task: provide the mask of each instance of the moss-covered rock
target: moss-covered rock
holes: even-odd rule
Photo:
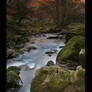
[[[12,71],[7,71],[7,86],[8,90],[10,88],[18,88],[22,86],[22,82],[21,79],[17,73],[11,70]]]
[[[62,30],[59,34],[62,35],[64,35],[66,39],[66,41],[67,43],[69,39],[70,39],[74,36],[85,36],[85,24],[77,23],[74,23],[70,24],[63,29]]]
[[[7,70],[9,73],[9,71],[13,71],[17,73],[19,75],[21,68],[16,66],[9,66]]]
[[[68,25],[66,29],[67,29],[66,36],[66,42],[74,36],[79,36],[77,35],[85,36],[85,24],[77,23],[73,23],[69,25]]]
[[[47,66],[42,68],[38,70],[37,70],[35,78],[32,80],[31,85],[31,89],[30,87],[31,92],[85,92],[84,89],[85,89],[84,85],[85,87],[84,79],[85,81],[85,70],[81,69],[80,71],[80,69],[75,71],[68,70],[58,66],[55,65],[51,66],[47,67]],[[70,90],[72,91],[67,91],[71,88],[72,88],[74,87],[75,87],[74,91],[73,89]]]
[[[80,60],[79,53],[82,48],[86,49],[85,48],[85,38],[80,36],[74,36],[76,37],[72,37],[67,43],[64,47],[65,48],[61,48],[63,49],[58,53],[57,57],[56,62],[60,64],[66,64],[68,66],[74,66],[75,64],[75,66],[80,64],[84,65],[82,64],[85,63],[85,59],[83,60],[82,58],[83,61],[80,62]],[[84,63],[81,63],[82,62]]]

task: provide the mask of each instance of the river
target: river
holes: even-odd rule
[[[30,52],[25,51],[24,54],[21,54],[15,58],[11,59],[8,60],[7,67],[12,66],[19,66],[23,65],[24,67],[27,66],[29,67],[29,69],[23,68],[20,72],[20,76],[23,82],[23,86],[19,89],[16,91],[14,92],[30,92],[30,88],[31,80],[34,78],[36,70],[46,65],[49,60],[52,60],[55,64],[56,62],[56,57],[58,53],[62,48],[60,48],[60,46],[64,46],[65,44],[64,42],[66,41],[63,39],[47,39],[48,37],[58,35],[56,34],[47,34],[43,35],[43,34],[41,36],[33,37],[35,38],[35,42],[32,44],[30,42],[26,43],[24,48],[27,46],[34,46],[38,49],[32,50],[28,51]],[[46,54],[47,51],[54,51],[54,53],[50,55]]]

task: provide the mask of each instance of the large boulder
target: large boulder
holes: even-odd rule
[[[65,48],[61,48],[63,49],[58,53],[56,60],[57,63],[62,64],[66,64],[68,66],[76,66],[81,64],[82,66],[85,62],[85,58],[83,59],[81,59],[83,61],[80,61],[80,59],[79,53],[82,48],[86,49],[85,48],[85,38],[80,36],[74,36],[76,37],[72,37],[67,43],[64,47]]]
[[[10,88],[16,88],[14,89],[19,88],[23,85],[21,84],[23,84],[19,75],[15,72],[11,70],[12,71],[7,71],[7,86],[8,90]]]
[[[42,68],[38,70],[37,70],[35,78],[32,80],[31,85],[30,91],[33,92],[85,92],[85,70],[83,69],[79,69],[75,71],[69,70],[66,69],[55,65],[51,66],[48,67],[48,66]]]

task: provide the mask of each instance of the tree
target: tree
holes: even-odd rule
[[[83,5],[85,4],[80,1],[82,0],[45,0],[42,2],[43,1],[39,1],[40,5],[39,10],[40,10],[42,14],[43,11],[43,13],[48,15],[47,18],[49,15],[49,18],[53,18],[54,22],[56,23],[58,27],[62,28],[63,26],[68,24],[72,22],[82,22],[84,20],[85,12],[84,13],[85,7]]]

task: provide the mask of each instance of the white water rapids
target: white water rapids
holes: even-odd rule
[[[30,46],[34,46],[38,49],[32,50],[31,50],[28,52],[25,51],[24,54],[20,54],[18,57],[8,60],[7,67],[12,66],[19,66],[23,65],[25,68],[26,66],[30,69],[22,69],[20,72],[20,76],[23,82],[23,87],[22,87],[16,91],[14,92],[30,92],[30,89],[31,81],[34,77],[35,76],[35,72],[37,69],[42,67],[46,65],[49,60],[52,60],[55,64],[56,62],[56,57],[58,53],[61,49],[60,46],[64,46],[65,44],[64,45],[64,40],[58,39],[47,39],[47,37],[54,36],[57,34],[45,34],[45,36],[41,35],[40,37],[35,37],[35,43],[33,44],[27,43],[26,42],[25,47],[29,45]],[[48,51],[55,51],[55,53],[54,53],[50,56],[47,54],[45,53]]]

